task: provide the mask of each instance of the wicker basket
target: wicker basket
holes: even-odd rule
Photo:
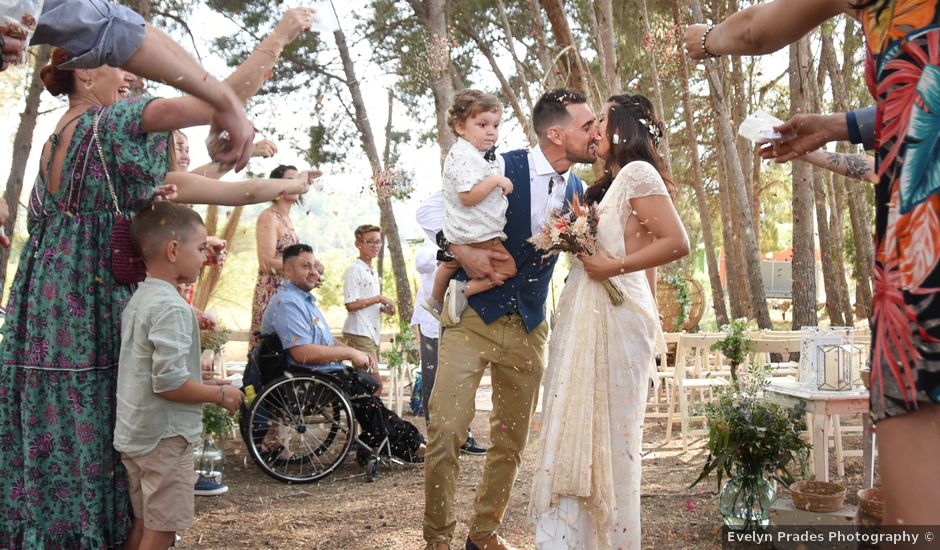
[[[789,487],[793,500],[794,506],[799,509],[812,512],[832,512],[841,508],[846,494],[846,487],[835,483],[819,481],[798,481]]]
[[[705,301],[705,294],[702,285],[692,277],[682,274],[681,279],[687,288],[689,301],[689,309],[685,320],[677,326],[681,313],[682,304],[679,303],[677,290],[674,286],[664,281],[662,276],[658,277],[656,292],[659,311],[663,318],[663,323],[662,327],[665,332],[673,332],[692,331],[699,323],[704,313]]]
[[[862,489],[857,492],[859,505],[862,512],[867,515],[880,520],[883,516],[883,512],[884,502],[882,497],[880,488],[874,488]]]

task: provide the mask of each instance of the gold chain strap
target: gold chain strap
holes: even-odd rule
[[[109,190],[115,210],[118,215],[122,215],[116,195],[111,177],[109,172],[101,143],[99,132],[99,119],[104,109],[103,108],[95,114],[93,122],[93,135],[96,143],[96,147],[98,152],[100,161],[102,165],[108,185]]]

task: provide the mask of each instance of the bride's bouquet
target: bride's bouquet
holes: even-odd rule
[[[577,195],[575,195],[567,211],[557,211],[552,212],[537,234],[527,240],[537,249],[544,252],[543,259],[565,252],[576,254],[594,255],[597,251],[598,212],[594,205],[581,205]],[[624,300],[623,292],[615,281],[608,279],[602,283],[614,305],[620,305]]]

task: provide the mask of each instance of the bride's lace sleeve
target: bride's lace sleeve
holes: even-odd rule
[[[669,196],[664,180],[654,166],[644,161],[634,161],[622,168],[616,179],[620,180],[619,185],[622,195],[622,200],[626,200],[654,195],[662,195]]]

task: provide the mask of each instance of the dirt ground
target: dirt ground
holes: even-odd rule
[[[223,478],[230,492],[216,497],[197,497],[195,525],[183,533],[177,548],[224,549],[234,548],[311,549],[422,549],[423,475],[422,466],[383,471],[379,480],[368,484],[352,455],[332,476],[317,484],[287,485],[266,476],[250,460],[240,439],[225,441],[226,463]],[[685,453],[675,438],[670,445],[663,444],[663,422],[648,420],[645,428],[642,491],[642,548],[671,549],[720,548],[717,489],[714,477],[689,490],[689,484],[697,477],[705,456],[701,439]],[[533,431],[502,527],[502,535],[520,548],[534,548],[533,533],[525,515],[539,435]],[[456,511],[458,519],[453,548],[463,548],[476,487],[480,479],[485,457],[462,456]],[[846,502],[855,504],[855,494],[861,483],[861,460],[848,458],[845,478],[831,478],[848,486]],[[483,444],[488,443],[488,412],[479,411],[472,426],[476,437]],[[859,437],[845,436],[846,448],[859,448]],[[406,414],[405,418],[424,429],[424,421]],[[532,425],[540,425],[537,414]]]

